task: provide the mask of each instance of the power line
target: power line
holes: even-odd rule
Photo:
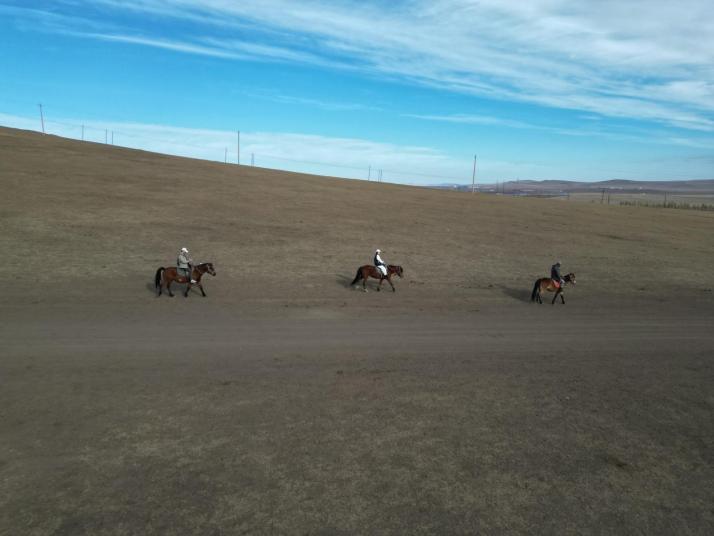
[[[195,148],[205,153],[213,149],[210,145],[201,145],[181,140],[177,141],[175,137],[171,135],[172,140],[162,140],[161,132],[157,130],[157,136],[116,130],[111,130],[111,139],[108,128],[101,128],[84,124],[75,124],[63,121],[49,120],[45,122],[43,105],[39,103],[42,131],[46,132],[46,125],[55,125],[77,130],[82,142],[86,139],[87,133],[94,132],[99,133],[104,132],[104,144],[114,143],[114,132],[126,139],[143,140],[162,143],[171,143],[180,147]],[[261,153],[251,153],[251,165],[255,165],[255,156],[265,159],[298,164],[363,172],[365,166],[360,166],[329,162],[308,160]],[[385,173],[393,176],[404,177],[421,177],[437,179],[445,179],[457,181],[463,181],[463,176],[446,175],[438,172],[428,173],[405,170],[379,168],[377,180],[381,182]],[[237,162],[240,163],[240,131],[236,131]],[[368,165],[368,180],[371,180],[372,165]],[[227,162],[227,149],[224,153],[224,161]],[[216,144],[212,144],[214,151]]]

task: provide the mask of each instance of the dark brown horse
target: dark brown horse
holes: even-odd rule
[[[543,303],[541,297],[541,292],[545,291],[556,292],[551,304],[554,304],[559,295],[563,304],[565,304],[562,286],[557,284],[550,278],[542,278],[537,280],[536,280],[531,297],[531,301],[536,301],[541,304]],[[568,283],[575,285],[575,273],[569,273],[563,277],[566,284]]]
[[[393,265],[387,265],[387,276],[383,275],[381,271],[376,266],[370,265],[364,265],[358,268],[355,278],[350,285],[354,285],[361,280],[363,281],[363,290],[367,292],[366,285],[367,279],[371,277],[379,280],[379,285],[376,289],[379,291],[384,280],[387,280],[394,293],[396,290],[391,280],[392,275],[397,274],[401,279],[403,276],[403,270],[401,266]]]
[[[191,279],[195,280],[203,296],[207,297],[201,283],[201,278],[203,274],[208,273],[213,276],[217,275],[211,262],[208,263],[201,263],[193,266],[192,271],[191,278],[187,278],[179,275],[176,267],[167,267],[169,268],[160,267],[157,271],[155,277],[155,286],[158,292],[159,297],[162,293],[164,285],[170,297],[175,296],[171,291],[171,284],[174,282],[187,285],[184,295],[186,298],[192,286]]]

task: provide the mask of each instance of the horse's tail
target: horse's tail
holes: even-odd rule
[[[157,271],[155,277],[155,287],[158,289],[160,287],[162,274],[165,269],[164,267],[160,267]]]
[[[350,286],[353,286],[354,285],[363,277],[361,271],[362,271],[361,267],[357,269],[357,271],[356,275],[354,279],[350,284]]]
[[[535,301],[537,296],[540,283],[540,279],[537,279],[534,286],[531,297],[531,301]]]

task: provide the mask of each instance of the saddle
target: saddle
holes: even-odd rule
[[[557,289],[561,288],[561,285],[559,281],[554,279],[551,279],[553,286]]]

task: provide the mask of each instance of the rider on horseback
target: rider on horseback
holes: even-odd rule
[[[177,261],[177,265],[179,273],[182,273],[185,278],[190,281],[191,284],[195,284],[197,282],[192,278],[193,266],[193,259],[190,257],[188,249],[184,247],[180,251],[178,255]]]
[[[381,249],[376,249],[373,261],[375,266],[381,272],[383,276],[387,276],[387,265],[381,258],[380,253],[381,255]]]
[[[561,275],[560,269],[561,265],[560,261],[556,261],[556,262],[551,268],[551,279],[561,288],[564,286],[565,282]]]

